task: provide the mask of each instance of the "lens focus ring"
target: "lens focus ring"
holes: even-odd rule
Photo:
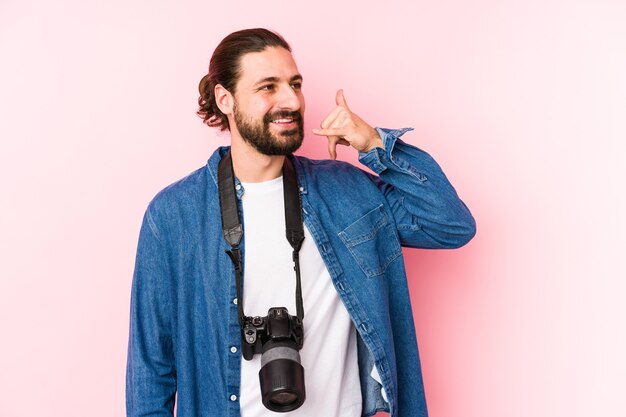
[[[265,366],[267,363],[277,359],[286,359],[301,363],[299,352],[295,349],[290,347],[279,346],[270,349],[264,352],[261,357],[261,367]]]

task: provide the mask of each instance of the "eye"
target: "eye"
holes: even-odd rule
[[[302,83],[300,82],[295,82],[291,84],[291,85],[294,90],[301,90],[302,86]]]
[[[263,85],[258,89],[261,91],[265,91],[269,92],[274,90],[274,85],[272,84],[265,84],[267,85]]]

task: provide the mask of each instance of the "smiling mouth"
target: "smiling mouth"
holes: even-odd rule
[[[266,122],[269,122],[275,125],[290,125],[295,123],[299,123],[302,118],[298,112],[293,112],[282,111],[271,114],[266,115]]]
[[[270,122],[271,125],[275,126],[283,132],[292,130],[297,129],[302,120],[299,114],[294,114],[287,115],[283,114],[280,114],[278,115],[274,115]]]
[[[277,119],[272,121],[273,124],[280,125],[290,125],[295,123],[295,120],[292,118],[280,118],[282,119]]]

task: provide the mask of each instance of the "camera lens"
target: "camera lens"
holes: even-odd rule
[[[288,392],[278,392],[273,395],[271,395],[270,401],[274,404],[283,405],[287,405],[293,403],[298,399],[298,395],[294,393]]]
[[[298,351],[290,346],[281,345],[279,346],[271,347],[262,354],[261,361],[261,368],[259,372],[262,400],[266,408],[276,412],[285,412],[295,410],[303,404],[305,399],[304,369],[300,363],[300,357]]]

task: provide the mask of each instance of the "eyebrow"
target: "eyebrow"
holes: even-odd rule
[[[255,86],[260,84],[269,82],[274,83],[278,82],[281,80],[277,77],[271,76],[273,77],[267,77],[260,80],[254,84]],[[303,77],[299,74],[296,74],[290,78],[289,82],[299,81],[303,81]]]

